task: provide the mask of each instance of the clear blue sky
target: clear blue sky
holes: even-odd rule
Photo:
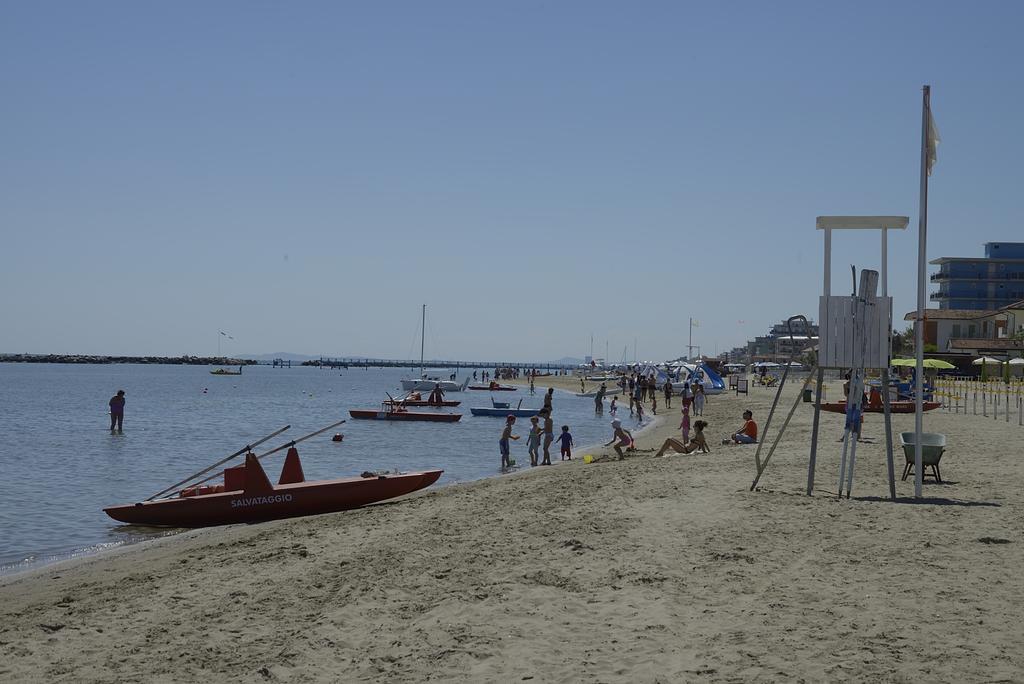
[[[178,355],[215,353],[219,328],[237,338],[227,353],[291,352],[417,356],[419,305],[428,303],[427,355],[471,359],[552,359],[608,347],[614,360],[637,338],[640,357],[659,360],[685,352],[688,316],[701,320],[694,339],[706,353],[735,346],[793,312],[815,314],[821,287],[821,234],[813,229],[818,214],[906,214],[917,223],[921,84],[933,85],[933,108],[943,139],[931,187],[929,257],[980,255],[984,241],[1023,239],[1021,191],[1024,3],[957,3],[297,2],[7,2],[0,7],[0,351]],[[892,236],[890,284],[898,319],[915,305],[916,229]],[[877,267],[878,238],[855,235],[836,239],[836,288],[846,288],[849,265]]]

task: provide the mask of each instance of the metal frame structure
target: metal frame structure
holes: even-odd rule
[[[823,294],[820,300],[818,362],[807,378],[764,461],[760,459],[761,448],[785,383],[788,366],[778,390],[762,434],[763,439],[755,454],[757,474],[750,490],[755,488],[811,379],[817,377],[806,493],[813,494],[821,409],[822,388],[825,369],[851,369],[851,384],[847,402],[847,417],[840,468],[838,495],[842,497],[845,481],[846,497],[851,495],[856,448],[856,439],[859,435],[864,374],[866,369],[880,369],[885,422],[887,463],[890,497],[896,500],[889,390],[889,362],[891,358],[891,300],[888,296],[887,286],[888,230],[905,230],[910,218],[903,216],[819,216],[816,220],[816,229],[824,231],[824,269]],[[881,267],[879,272],[862,271],[861,285],[852,297],[833,297],[831,293],[832,257],[832,230],[881,230]],[[835,336],[852,342],[845,354],[836,355],[824,349],[829,339],[827,330],[829,306],[842,305],[854,315],[836,321],[839,327]],[[801,319],[806,323],[805,316],[794,316],[786,321],[792,338],[792,322]],[[847,363],[837,366],[835,357],[842,356]],[[875,288],[880,284],[881,292],[875,298]],[[847,459],[847,446],[851,446],[849,463]]]

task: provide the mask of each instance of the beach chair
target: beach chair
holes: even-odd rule
[[[937,483],[942,483],[941,475],[939,469],[939,463],[944,452],[946,444],[946,435],[938,433],[922,433],[922,465],[923,471],[922,480],[929,476],[929,466],[931,470],[931,475]],[[900,437],[905,456],[906,464],[902,477],[904,481],[913,473],[915,462],[915,432],[901,432]]]

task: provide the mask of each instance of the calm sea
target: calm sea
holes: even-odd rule
[[[257,448],[257,454],[347,417],[349,408],[376,407],[387,391],[394,394],[408,371],[393,369],[322,370],[311,368],[246,367],[243,376],[212,376],[206,366],[0,364],[0,415],[5,428],[0,446],[0,572],[10,572],[168,533],[122,525],[104,515],[102,507],[143,499],[284,425],[293,426],[278,439]],[[467,392],[448,395],[464,402],[455,411],[465,414],[458,424],[351,421],[337,429],[346,436],[341,444],[330,441],[334,430],[298,445],[307,480],[351,476],[370,469],[445,469],[437,486],[499,475],[497,445],[502,419],[470,416],[468,406],[489,406],[489,392]],[[595,417],[592,400],[556,390],[554,405],[556,430],[568,423],[579,447],[610,439],[609,416]],[[108,401],[118,389],[126,390],[124,433],[116,436],[109,433]],[[541,405],[541,382],[536,397],[524,390],[495,393],[495,398],[534,407]],[[284,451],[266,460],[267,471],[274,480],[284,459]],[[521,464],[528,461],[523,440],[513,445],[513,454]]]

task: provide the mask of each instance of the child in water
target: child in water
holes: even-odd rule
[[[612,420],[612,426],[614,430],[613,439],[603,446],[610,446],[614,444],[614,449],[618,455],[619,460],[624,460],[624,448],[628,449],[632,447],[633,440],[630,432],[621,426],[621,421],[617,420]]]
[[[573,445],[573,438],[569,431],[569,426],[563,425],[561,429],[562,431],[559,437],[561,456],[561,460],[571,460],[571,448]]]
[[[527,441],[527,445],[531,466],[538,466],[538,451],[540,443],[541,431],[538,424],[539,420],[536,416],[531,418],[531,426]]]
[[[613,396],[610,406],[609,413],[614,418],[617,413],[617,398]]]
[[[515,416],[509,414],[499,442],[499,448],[501,456],[501,466],[503,469],[508,468],[514,465],[514,461],[510,457],[509,440],[518,440],[519,436],[512,434],[512,428],[515,422]]]

